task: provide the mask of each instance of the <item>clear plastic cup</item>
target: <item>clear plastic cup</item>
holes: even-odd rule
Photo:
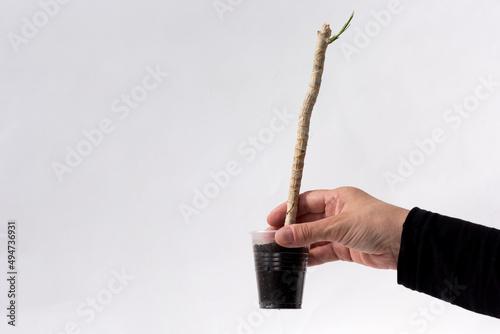
[[[293,248],[286,248],[279,245],[275,242],[275,236],[276,230],[268,230],[264,231],[257,231],[251,232],[259,297],[259,304],[260,308],[269,309],[300,309],[302,304],[302,297],[308,257],[309,247]]]

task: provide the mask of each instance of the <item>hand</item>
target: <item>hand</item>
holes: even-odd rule
[[[396,269],[400,245],[403,224],[410,211],[383,202],[356,188],[348,187],[342,187],[332,190],[318,190],[306,192],[300,195],[297,219],[297,223],[283,228],[286,212],[286,202],[277,207],[268,215],[267,220],[272,229],[280,228],[276,235],[276,242],[285,247],[300,247],[310,245],[309,260],[310,266],[338,260],[349,261],[380,269]]]

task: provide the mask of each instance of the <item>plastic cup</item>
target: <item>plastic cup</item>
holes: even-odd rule
[[[286,248],[279,245],[275,242],[275,236],[276,230],[267,230],[251,232],[259,297],[259,307],[265,309],[300,309],[302,304],[302,297],[308,257],[309,247],[293,248]]]

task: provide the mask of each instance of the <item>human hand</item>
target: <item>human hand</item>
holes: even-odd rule
[[[408,210],[383,202],[356,188],[350,187],[343,187],[332,190],[318,190],[306,192],[300,195],[297,219],[297,224],[283,227],[286,214],[286,203],[281,204],[268,215],[267,220],[272,229],[279,229],[275,236],[277,243],[285,247],[300,247],[310,245],[309,260],[310,266],[338,260],[349,261],[380,269],[396,269],[399,252],[403,224],[410,210]]]

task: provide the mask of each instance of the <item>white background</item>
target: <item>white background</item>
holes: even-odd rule
[[[497,333],[499,321],[463,310],[397,285],[395,271],[380,271],[348,263],[333,263],[308,271],[302,311],[261,312],[258,308],[249,231],[265,228],[267,212],[286,199],[298,114],[309,80],[317,30],[327,22],[336,33],[353,11],[357,11],[350,29],[327,50],[323,85],[313,115],[302,190],[352,185],[386,201],[409,208],[414,206],[500,228],[500,174],[499,131],[500,86],[496,85],[484,100],[473,99],[482,78],[500,82],[499,4],[495,1],[401,1],[389,18],[378,16],[392,8],[387,1],[307,1],[221,0],[227,7],[217,10],[213,1],[72,1],[61,5],[45,23],[39,2],[2,0],[0,14],[0,99],[0,266],[6,274],[6,226],[9,219],[18,220],[18,246],[17,327],[6,326],[7,287],[5,278],[0,279],[0,333],[278,333]],[[95,129],[107,118],[114,129],[100,138],[78,165],[58,178],[53,163],[66,164],[67,147],[75,150],[86,138],[82,131]],[[111,105],[124,94],[139,93],[148,68],[167,73],[128,114],[114,112]],[[460,124],[444,119],[451,107],[466,102],[480,101]],[[397,174],[400,161],[412,157],[420,164],[392,187],[386,179],[386,172]],[[446,138],[426,155],[419,154],[416,142],[430,138],[434,129],[442,129]],[[238,173],[214,189],[210,173],[221,173],[232,160],[238,164]],[[23,27],[36,16],[43,23],[27,38],[22,35]],[[296,115],[279,123],[280,131],[269,132],[270,122],[277,122],[276,113]],[[194,203],[196,192],[207,189],[212,198]],[[265,139],[251,154],[251,136]],[[122,271],[129,279],[121,283],[114,277]],[[180,212],[188,207],[193,208],[187,219]],[[97,312],[87,303],[97,299]],[[26,39],[16,46],[12,36]]]

